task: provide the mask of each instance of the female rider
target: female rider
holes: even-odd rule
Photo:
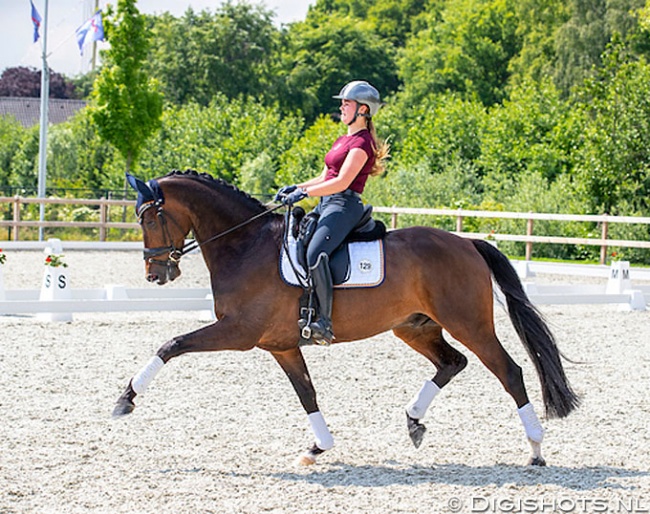
[[[329,258],[334,250],[341,244],[360,220],[364,210],[360,196],[370,175],[381,174],[384,169],[383,160],[388,157],[389,149],[386,143],[378,143],[372,119],[382,105],[378,91],[366,81],[353,81],[344,86],[338,95],[332,97],[341,100],[340,112],[342,121],[348,126],[347,133],[337,139],[325,157],[325,165],[321,175],[303,183],[281,188],[275,198],[288,206],[309,196],[322,197],[315,210],[320,216],[312,239],[307,250],[307,262],[319,308],[319,317],[310,325],[312,337],[318,344],[329,345],[334,337],[331,318],[333,289],[332,278],[329,266]]]

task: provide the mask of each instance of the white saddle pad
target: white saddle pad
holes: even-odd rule
[[[350,288],[373,287],[379,286],[384,281],[384,263],[383,240],[367,242],[355,242],[349,244],[350,266],[350,272],[346,281],[341,284],[335,286],[335,288]],[[289,236],[288,247],[292,262],[296,268],[295,272],[283,246],[281,253],[280,266],[280,273],[284,281],[289,285],[300,286],[305,282],[307,276],[303,267],[298,264],[295,238]],[[296,272],[300,275],[300,282],[296,276]]]

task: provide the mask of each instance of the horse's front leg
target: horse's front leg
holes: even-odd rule
[[[126,389],[118,399],[113,412],[114,417],[123,416],[129,414],[135,409],[135,397],[143,394],[155,376],[169,360],[185,353],[196,352],[226,350],[248,350],[254,347],[256,340],[248,325],[225,317],[223,319],[212,324],[192,332],[175,337],[161,346],[149,362],[132,377]]]
[[[334,443],[333,438],[317,405],[316,394],[307,367],[300,349],[296,347],[286,351],[271,353],[285,372],[299,397],[301,403],[307,414],[311,428],[315,438],[315,442],[313,446],[299,457],[297,461],[298,465],[311,465],[315,463],[317,456],[332,448]]]

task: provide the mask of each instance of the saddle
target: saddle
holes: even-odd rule
[[[350,277],[350,250],[349,243],[358,242],[368,242],[383,239],[386,233],[386,228],[383,222],[372,217],[373,205],[366,205],[362,216],[358,223],[340,246],[330,256],[330,266],[334,285],[341,285]],[[293,219],[292,228],[292,234],[296,242],[296,254],[298,262],[303,269],[307,269],[307,262],[306,255],[308,246],[314,234],[319,217],[319,213],[311,212],[307,215],[302,207],[296,206],[292,212]]]

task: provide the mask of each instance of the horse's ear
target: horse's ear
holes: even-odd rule
[[[140,194],[145,202],[154,200],[154,196],[152,191],[150,187],[146,183],[127,172],[126,177],[129,184],[134,190]]]

